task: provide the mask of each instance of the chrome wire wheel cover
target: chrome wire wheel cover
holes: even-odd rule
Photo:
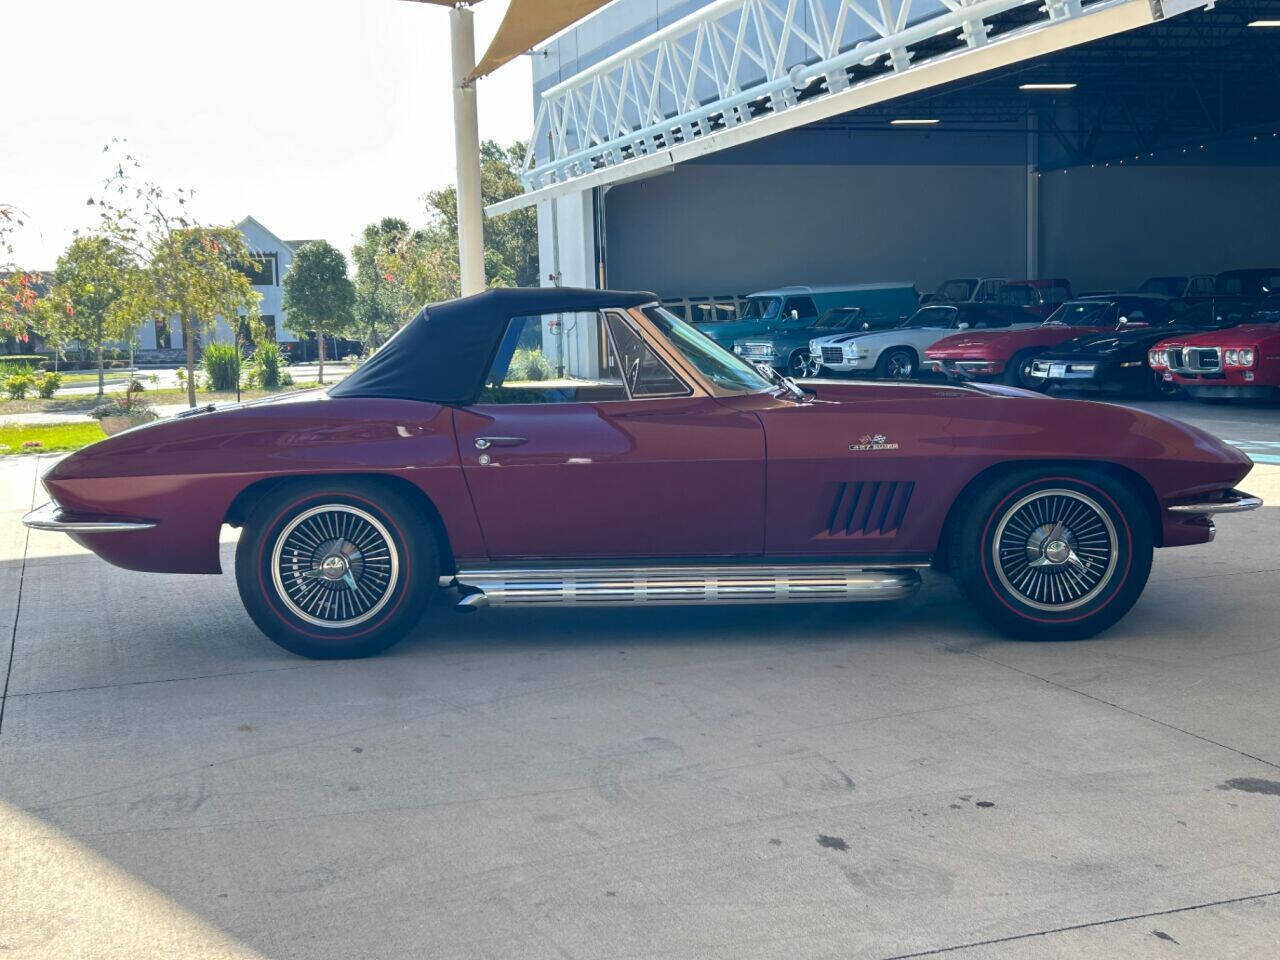
[[[394,541],[384,525],[370,513],[349,504],[333,503],[313,507],[293,517],[277,535],[271,557],[272,576],[277,595],[293,615],[314,626],[331,629],[355,627],[375,616],[391,598],[399,578],[400,562]]]
[[[1078,608],[1096,598],[1110,583],[1118,562],[1118,537],[1110,516],[1097,502],[1079,491],[1067,489],[1047,489],[1024,496],[1006,510],[996,528],[991,545],[995,570],[1000,583],[1022,603],[1039,610],[1059,612]]]
[[[886,362],[886,372],[891,379],[909,379],[914,371],[914,363],[910,355],[901,351],[895,351],[888,358]]]

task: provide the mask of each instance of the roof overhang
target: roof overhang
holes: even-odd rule
[[[545,92],[538,123],[551,125],[561,145],[557,155],[526,171],[527,193],[485,207],[487,216],[497,216],[564,195],[655,175],[680,163],[860,109],[904,97],[1148,25],[1208,4],[1206,0],[1102,0],[1082,8],[1069,0],[1047,4],[1047,18],[987,39],[984,19],[1040,0],[978,0],[972,3],[946,2],[947,12],[896,30],[885,20],[879,40],[840,51],[836,37],[827,60],[790,67],[778,62],[774,77],[706,102],[675,104],[690,107],[641,128],[635,121],[611,139],[596,117],[614,110],[613,130],[629,125],[617,121],[627,109],[642,107],[637,82],[649,72],[660,96],[678,93],[675,84],[661,82],[661,49],[669,62],[679,64],[684,54],[688,78],[699,77],[698,55],[714,46],[708,39],[716,28],[709,21],[737,4],[745,7],[751,0],[719,0]],[[920,62],[897,53],[920,39],[956,30],[968,44]],[[850,66],[882,58],[895,68],[841,87]],[[571,152],[564,129],[575,123],[577,142],[589,144]],[[769,109],[751,116],[744,107],[765,97],[770,99]],[[800,99],[796,92],[825,84],[826,91]],[[749,31],[738,30],[738,41],[749,39]]]

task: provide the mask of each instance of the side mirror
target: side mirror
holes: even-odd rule
[[[970,328],[970,324],[967,322],[960,322],[957,326],[957,330],[966,330]]]
[[[798,309],[793,309],[790,311],[789,318],[790,320],[794,321],[799,319]]]
[[[1129,323],[1129,319],[1125,316],[1121,316],[1118,320],[1118,326],[1123,327]]]

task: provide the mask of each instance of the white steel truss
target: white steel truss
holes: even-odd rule
[[[871,102],[1145,24],[1212,0],[1012,0],[713,0],[706,6],[543,92],[522,180],[528,194],[489,207],[489,214],[505,213],[547,195],[624,179],[693,156]],[[991,37],[992,19],[1020,7],[1035,7],[1030,23]],[[1096,18],[1090,29],[1064,30],[1049,43],[1033,37]],[[971,67],[928,70],[943,61],[955,61],[974,53]],[[912,78],[909,85],[884,84],[888,77],[904,77],[918,70],[938,79]],[[850,97],[862,87],[883,87],[884,95]],[[998,57],[981,56],[997,45],[1008,49]],[[814,109],[824,99],[832,105],[816,114]],[[928,43],[949,35],[955,43]],[[780,116],[794,110],[795,120]]]

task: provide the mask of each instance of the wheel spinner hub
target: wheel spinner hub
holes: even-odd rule
[[[997,576],[1003,586],[1025,604],[1041,610],[1061,611],[1076,608],[1096,598],[1110,582],[1118,559],[1118,538],[1109,514],[1093,499],[1076,490],[1056,489],[1036,492],[1020,499],[1002,515],[992,543]]]
[[[271,558],[272,576],[277,595],[292,614],[311,624],[332,629],[352,627],[375,616],[388,602],[399,579],[400,563],[395,544],[385,526],[374,515],[348,504],[328,504],[305,511],[288,522],[277,536]]]

